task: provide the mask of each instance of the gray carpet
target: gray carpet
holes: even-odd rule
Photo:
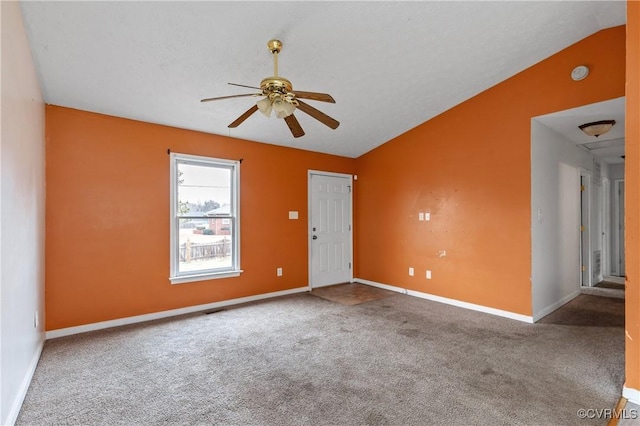
[[[616,283],[607,281],[603,281],[595,285],[595,287],[602,288],[606,288],[623,290],[625,289],[625,285],[621,283]]]
[[[624,328],[625,315],[624,308],[625,300],[623,299],[582,294],[552,313],[540,320],[539,323],[563,325],[585,326],[608,327]]]
[[[17,423],[21,425],[394,425],[565,425],[606,424],[606,420],[580,420],[575,413],[582,408],[614,408],[622,391],[624,363],[624,329],[617,327],[586,327],[550,324],[532,325],[398,294],[387,298],[348,307],[307,294],[299,294],[227,309],[210,315],[196,314],[47,341]]]

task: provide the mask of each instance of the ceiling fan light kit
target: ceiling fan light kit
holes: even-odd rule
[[[202,99],[201,102],[206,102],[239,97],[260,96],[265,96],[227,127],[233,128],[238,126],[258,110],[266,116],[270,118],[272,111],[277,119],[284,119],[294,137],[304,136],[304,132],[293,113],[299,109],[332,129],[336,129],[341,123],[300,100],[304,99],[332,103],[336,102],[330,95],[322,93],[299,91],[294,91],[291,82],[285,78],[278,76],[278,55],[282,48],[282,42],[278,40],[270,40],[267,44],[269,51],[273,54],[274,62],[274,75],[261,80],[260,87],[229,83],[231,85],[261,90],[260,93],[243,94]]]
[[[270,117],[272,111],[274,111],[277,118],[284,118],[292,114],[295,110],[298,103],[295,99],[287,99],[287,97],[277,93],[273,93],[257,102],[258,110],[267,117]]]
[[[284,118],[291,115],[295,111],[297,102],[294,104],[295,100],[289,101],[278,96],[274,98],[272,104],[277,118]]]
[[[272,109],[272,105],[270,100],[267,96],[256,103],[256,104],[260,112],[264,114],[264,115],[268,117],[271,115]]]
[[[592,122],[583,124],[579,126],[582,131],[589,136],[593,136],[597,138],[598,137],[610,131],[613,126],[616,123],[615,120],[601,120],[603,121]]]

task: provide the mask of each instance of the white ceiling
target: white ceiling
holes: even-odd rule
[[[569,140],[577,144],[605,162],[612,164],[624,163],[623,155],[625,154],[624,140],[625,134],[625,97],[583,106],[542,116],[536,117],[537,121],[559,133]],[[588,136],[577,127],[586,123],[614,119],[616,123],[609,132],[598,137]]]
[[[22,2],[24,19],[47,103],[198,131],[352,157],[357,157],[591,34],[626,22],[625,1],[593,2],[589,1],[375,2],[47,2]],[[307,135],[294,140],[283,121],[256,113],[234,130],[226,126],[249,108],[256,98],[240,98],[200,104],[202,98],[254,92],[225,84],[231,82],[255,86],[273,73],[272,58],[265,45],[273,37],[285,43],[279,62],[280,74],[292,81],[294,89],[330,93],[338,103],[308,102],[341,122],[339,129],[331,130],[300,111],[295,113]]]

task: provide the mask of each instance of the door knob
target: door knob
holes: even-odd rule
[[[316,240],[318,237],[315,235],[313,235],[312,238],[314,240]]]

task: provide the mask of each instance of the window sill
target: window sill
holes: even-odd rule
[[[171,284],[180,284],[192,282],[210,280],[226,278],[238,277],[244,270],[231,270],[233,271],[228,271],[202,274],[186,275],[175,277],[169,277]]]

